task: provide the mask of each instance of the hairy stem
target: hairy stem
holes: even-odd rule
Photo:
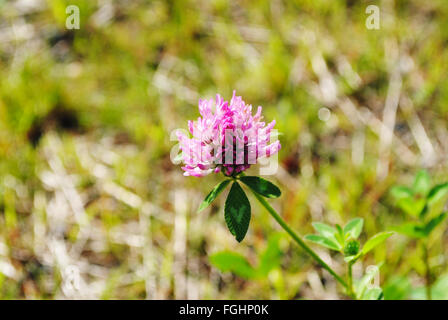
[[[325,269],[341,284],[347,289],[347,283],[329,266],[304,242],[298,234],[293,231],[281,217],[270,205],[265,199],[264,197],[260,195],[255,192],[253,193],[258,200],[267,210],[271,215],[279,224],[293,239],[297,244],[301,247],[315,260]]]

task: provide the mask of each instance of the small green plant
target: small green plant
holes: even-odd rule
[[[354,263],[363,257],[369,252],[384,241],[394,233],[392,232],[382,232],[375,235],[365,242],[362,248],[358,238],[362,232],[363,224],[363,218],[356,218],[351,220],[342,228],[339,224],[334,227],[327,224],[315,221],[312,225],[318,234],[310,234],[305,236],[305,239],[325,247],[331,250],[339,252],[344,255],[344,259],[347,264],[347,295],[356,299],[382,299],[382,291],[378,288],[368,288],[367,285],[371,280],[374,275],[372,272],[368,273],[354,286],[353,281],[352,268]]]
[[[417,173],[412,187],[400,186],[396,186],[392,188],[390,193],[395,198],[397,206],[412,220],[395,227],[396,231],[418,241],[423,251],[423,259],[425,263],[426,273],[426,289],[427,299],[431,300],[432,296],[431,291],[432,277],[432,273],[429,261],[429,237],[436,227],[442,223],[447,216],[446,212],[440,212],[440,205],[441,201],[448,193],[448,183],[437,184],[432,188],[429,174],[424,170]]]
[[[229,250],[219,251],[211,255],[209,258],[210,263],[222,272],[230,272],[244,279],[249,280],[267,283],[275,289],[280,299],[288,299],[295,295],[299,284],[295,284],[285,285],[285,276],[283,271],[281,265],[286,243],[284,234],[276,232],[268,236],[266,249],[256,252],[256,264],[251,263],[241,254],[237,252]]]
[[[279,244],[283,235],[276,233],[269,237],[267,247],[262,251],[257,254],[258,265],[254,266],[242,255],[233,251],[220,251],[213,254],[209,258],[211,263],[222,272],[231,272],[245,279],[265,279],[271,271],[280,267],[282,254],[283,254]]]

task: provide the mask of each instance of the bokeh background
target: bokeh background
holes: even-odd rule
[[[230,100],[233,89],[253,106],[263,105],[266,120],[276,119],[282,145],[277,175],[266,177],[281,187],[283,196],[270,202],[299,234],[312,233],[311,221],[343,224],[351,218],[362,217],[366,220],[362,240],[408,219],[394,204],[388,192],[394,184],[411,184],[416,171],[426,167],[436,183],[448,180],[448,81],[447,76],[448,8],[447,0],[409,0],[329,1],[319,0],[225,1],[221,0],[185,1],[0,0],[0,299],[12,299],[345,299],[335,281],[284,235],[270,216],[250,197],[253,209],[248,236],[239,245],[227,230],[223,216],[223,197],[200,215],[196,211],[203,198],[220,179],[217,174],[201,179],[182,176],[181,169],[170,161],[170,151],[177,143],[170,138],[175,128],[187,128],[187,120],[198,118],[197,99],[214,97],[217,92]],[[382,264],[379,277],[387,299],[422,298],[425,268],[418,243],[396,234],[355,267],[355,276],[361,276],[368,265]],[[430,239],[430,252],[437,297],[448,299],[447,236],[445,223]],[[239,272],[221,272],[209,259],[220,251],[226,251],[233,266],[239,265]],[[65,8],[72,3],[80,8],[80,30],[67,30]],[[380,30],[366,29],[366,6],[377,5],[380,9]],[[315,248],[336,270],[343,272],[343,257]],[[264,271],[253,276],[252,271],[262,264]]]

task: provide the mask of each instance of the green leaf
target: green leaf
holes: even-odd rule
[[[385,300],[403,300],[407,299],[411,291],[412,287],[411,283],[407,277],[403,276],[392,276],[386,283],[383,287],[384,297]]]
[[[335,235],[335,237],[337,241],[341,248],[343,247],[345,243],[344,232],[342,228],[339,224],[336,224],[336,227],[337,231]]]
[[[253,176],[244,176],[239,179],[254,191],[268,198],[276,198],[280,196],[281,192],[279,188],[269,181],[259,177]]]
[[[445,213],[441,213],[441,214],[435,217],[428,222],[424,227],[424,233],[425,233],[427,237],[434,229],[436,227],[447,217],[447,214]]]
[[[201,211],[210,205],[216,198],[226,187],[230,182],[231,180],[228,179],[221,182],[213,188],[213,190],[209,193],[201,204],[198,210],[199,213]]]
[[[246,195],[240,185],[236,182],[234,182],[229,193],[225,203],[225,220],[230,231],[236,238],[237,241],[240,242],[244,239],[248,229],[251,216],[251,209],[249,201]]]
[[[357,239],[359,236],[362,230],[363,226],[363,219],[361,218],[357,218],[350,220],[344,227],[343,231],[346,239],[349,238]]]
[[[448,183],[445,183],[437,185],[430,190],[428,195],[427,198],[429,203],[432,204],[437,202],[442,199],[442,198],[448,194]]]
[[[397,199],[408,198],[413,197],[413,192],[410,188],[403,186],[394,186],[390,191],[391,195],[395,198]]]
[[[334,236],[337,231],[336,229],[324,223],[317,222],[313,222],[312,225],[315,230],[321,235],[324,237],[329,238],[333,238]]]
[[[269,237],[267,248],[260,254],[259,259],[259,265],[257,269],[258,273],[263,277],[267,276],[270,271],[280,266],[282,254],[280,247],[280,241],[284,235],[278,233]]]
[[[414,194],[418,194],[424,196],[426,196],[430,188],[430,177],[427,171],[426,170],[422,170],[417,173],[417,174],[415,178],[413,186]]]
[[[424,211],[426,204],[426,199],[424,198],[415,199],[413,198],[403,198],[399,200],[398,199],[397,206],[399,207],[406,213],[412,216],[417,217]]]
[[[380,244],[388,238],[394,233],[392,232],[382,232],[375,235],[367,241],[361,251],[363,255],[367,254],[367,253]]]
[[[330,239],[320,235],[310,234],[311,235],[306,235],[305,238],[307,240],[315,243],[328,248],[336,251],[340,251],[342,248],[338,243]]]
[[[401,225],[394,227],[393,230],[404,235],[408,236],[412,238],[416,238],[417,239],[425,237],[426,235],[424,231],[424,228],[420,225],[417,223],[412,222],[408,223],[405,223]]]
[[[221,251],[223,252],[218,252],[210,256],[210,262],[217,268],[222,272],[231,272],[243,278],[250,279],[254,278],[258,275],[255,270],[249,263],[244,256],[234,252],[228,251]]]
[[[420,212],[418,216],[419,216],[420,219],[423,219],[426,215],[428,212],[429,207],[428,206],[425,200],[425,204],[424,206]]]
[[[364,292],[363,297],[362,295],[361,300],[379,300],[383,299],[383,292],[381,288],[367,288]]]

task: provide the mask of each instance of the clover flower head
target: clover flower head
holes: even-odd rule
[[[245,103],[240,96],[236,96],[234,90],[231,102],[225,101],[218,93],[215,100],[199,100],[199,111],[201,116],[195,121],[189,121],[188,126],[191,137],[184,133],[177,132],[182,154],[184,175],[201,177],[213,172],[217,173],[221,171],[227,176],[233,176],[246,170],[260,158],[269,157],[278,152],[281,147],[279,140],[269,144],[272,130],[275,124],[275,120],[267,124],[262,121],[262,107],[259,106],[255,115],[252,114],[252,106]]]

